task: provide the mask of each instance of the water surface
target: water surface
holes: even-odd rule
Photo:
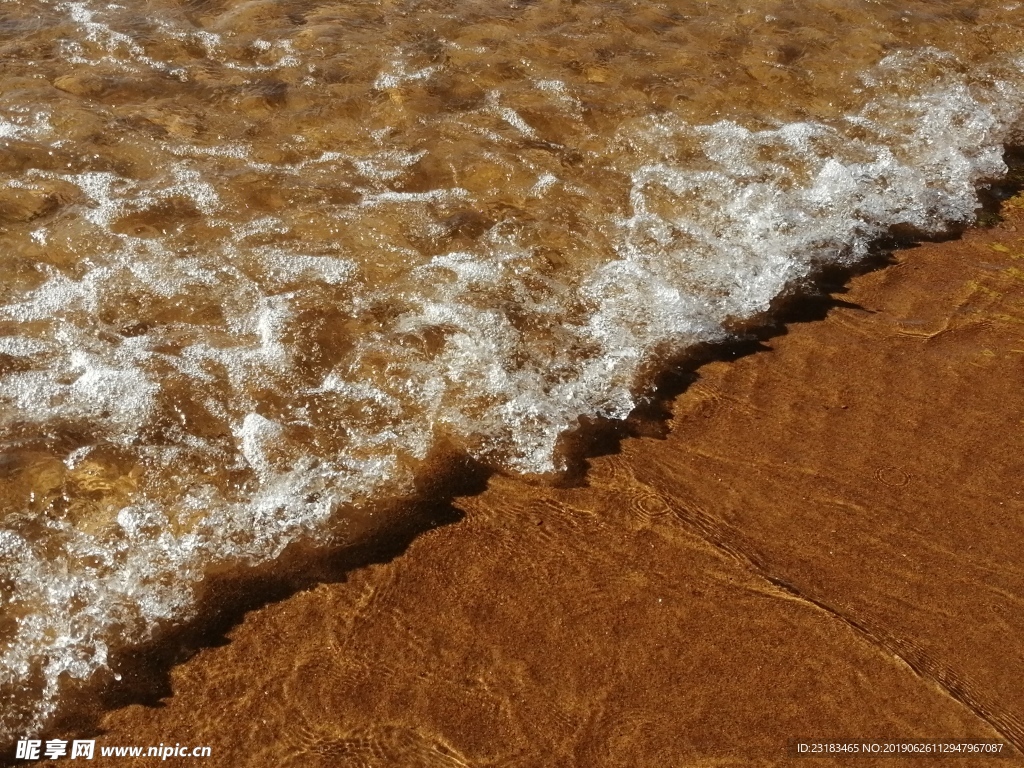
[[[438,451],[457,450],[510,473],[550,475],[562,467],[562,437],[585,417],[625,417],[662,366],[694,343],[724,339],[826,263],[852,263],[886,232],[936,234],[974,219],[978,186],[1000,178],[1004,145],[1021,140],[1024,99],[1023,5],[1009,2],[646,2],[205,2],[0,1],[0,463],[0,734],[5,740],[46,727],[69,689],[94,681],[117,683],[112,655],[190,617],[203,579],[274,560],[289,544],[355,535],[384,500],[404,497]]]

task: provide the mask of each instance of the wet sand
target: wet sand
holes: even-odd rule
[[[608,441],[607,454],[591,457],[577,487],[555,488],[492,475],[484,492],[455,499],[460,520],[423,532],[400,554],[250,611],[218,647],[207,647],[170,672],[171,693],[156,705],[132,704],[104,716],[98,745],[186,743],[212,747],[209,760],[166,760],[166,765],[249,766],[675,766],[790,764],[786,743],[792,738],[1000,738],[1024,749],[1024,494],[1024,197],[1004,205],[1004,223],[953,240],[897,251],[889,266],[861,275],[767,339],[756,352],[705,364],[670,405],[671,417],[638,429],[661,433]],[[853,765],[976,765],[977,759],[855,760]],[[1010,750],[982,765],[1019,765],[1020,753]]]

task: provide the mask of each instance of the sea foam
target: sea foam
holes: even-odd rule
[[[340,204],[336,232],[363,248],[333,251],[274,241],[296,225],[288,213],[232,212],[215,174],[229,162],[236,175],[259,164],[232,144],[222,154],[178,143],[158,190],[109,169],[38,175],[77,186],[83,202],[58,223],[103,246],[67,268],[52,267],[35,283],[6,294],[0,351],[10,363],[0,379],[10,490],[0,536],[0,577],[6,605],[0,680],[0,741],[40,731],[53,721],[65,694],[116,673],[116,654],[194,616],[206,578],[273,561],[291,544],[344,538],[346,516],[408,493],[431,453],[444,443],[504,471],[547,476],[562,470],[562,440],[584,417],[625,418],[647,393],[658,370],[694,344],[724,340],[826,264],[852,264],[893,229],[928,236],[970,222],[978,211],[977,187],[1004,174],[1003,147],[1020,138],[1024,94],[1021,62],[1004,60],[968,77],[952,55],[928,50],[892,55],[862,77],[866,107],[843,117],[752,128],[727,120],[696,125],[666,114],[622,121],[602,155],[581,156],[622,180],[622,206],[600,217],[569,218],[593,247],[581,257],[539,257],[528,222],[457,185],[418,190],[389,188],[425,155],[391,148],[384,133],[374,154],[281,162],[279,171],[315,180],[319,168],[345,166],[359,179],[353,201]],[[526,194],[555,208],[609,192],[563,176],[554,166],[532,170]],[[524,117],[494,96],[476,114],[498,153],[510,139],[485,121],[494,116],[531,141],[540,141]],[[207,234],[192,241],[146,229],[148,210],[173,205]],[[77,3],[68,6],[91,42],[112,49],[122,43]],[[434,69],[408,70],[398,63],[375,81],[379,90],[433,77]],[[570,85],[540,79],[536,91],[570,111],[582,109]],[[21,138],[29,124],[7,121],[0,134]],[[936,72],[924,85],[907,73],[927,66]],[[133,42],[128,57],[149,67],[151,61]],[[511,153],[507,173],[527,173]]]

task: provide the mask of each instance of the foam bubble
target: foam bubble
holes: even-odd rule
[[[147,111],[129,115],[163,140],[164,162],[132,177],[131,166],[79,163],[75,173],[42,172],[41,181],[73,183],[86,197],[46,219],[47,235],[25,240],[56,255],[0,307],[6,372],[0,379],[8,503],[0,528],[0,578],[12,617],[0,663],[1,738],[38,731],[52,721],[64,689],[111,674],[116,654],[193,615],[207,577],[271,561],[296,542],[319,543],[357,533],[358,518],[383,500],[410,494],[426,458],[443,443],[507,471],[545,475],[562,469],[561,440],[584,417],[624,418],[644,395],[658,368],[693,344],[729,338],[731,326],[756,318],[819,266],[861,259],[872,241],[896,227],[928,234],[971,220],[978,206],[976,187],[1003,174],[1002,144],[1020,133],[1024,94],[1018,61],[967,77],[946,53],[892,55],[864,78],[865,106],[848,115],[755,126],[727,119],[697,125],[669,112],[623,119],[598,135],[585,135],[577,152],[544,139],[560,121],[579,121],[584,100],[564,81],[539,77],[516,109],[503,96],[453,96],[459,114],[416,124],[397,119],[405,145],[390,146],[398,128],[354,129],[329,150],[249,146],[249,134],[272,124],[270,113],[211,148],[148,123]],[[412,87],[441,73],[400,59],[367,79],[367,88]],[[80,2],[66,8],[77,25],[97,24],[100,12]],[[209,55],[229,56],[230,40],[195,33]],[[283,67],[293,48],[260,44],[253,50]],[[87,26],[85,35],[144,60],[101,29]],[[0,138],[26,138],[24,122],[0,122]],[[445,154],[477,141],[458,167]],[[906,73],[925,66],[936,70],[926,81]]]

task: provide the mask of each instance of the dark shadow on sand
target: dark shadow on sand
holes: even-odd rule
[[[414,540],[431,529],[459,522],[465,515],[454,505],[457,498],[482,493],[495,470],[457,453],[448,453],[434,460],[418,482],[414,499],[380,506],[375,517],[382,522],[361,540],[336,547],[293,546],[279,559],[239,575],[207,583],[196,617],[185,626],[166,629],[151,645],[113,655],[111,667],[122,676],[118,682],[108,680],[79,691],[61,717],[41,738],[93,738],[104,733],[99,723],[106,712],[134,704],[157,708],[172,694],[170,671],[203,649],[226,645],[232,629],[239,625],[250,611],[281,601],[318,584],[344,582],[351,571],[370,565],[386,563],[403,554]],[[559,449],[567,470],[555,478],[537,478],[564,487],[584,485],[592,458],[619,453],[623,439],[641,437],[665,439],[673,401],[700,378],[700,367],[714,361],[730,361],[771,349],[771,339],[787,334],[789,325],[819,321],[838,308],[870,312],[874,310],[842,300],[850,279],[891,265],[896,251],[911,249],[926,240],[940,241],[958,239],[966,227],[931,239],[902,232],[875,244],[869,257],[851,268],[827,267],[777,300],[769,312],[737,329],[733,341],[694,347],[683,356],[665,361],[648,394],[625,421],[580,418],[580,427],[564,437]],[[1005,153],[1010,172],[1004,180],[981,191],[982,208],[976,226],[992,226],[1000,222],[1000,203],[1024,189],[1024,148],[1012,148]],[[0,767],[16,764],[5,756],[0,757]],[[19,760],[17,766],[34,764]]]
[[[959,239],[967,229],[994,226],[1002,222],[1001,203],[1024,190],[1024,147],[1010,147],[1005,150],[1003,158],[1009,170],[1004,178],[979,190],[980,209],[975,224],[950,228],[947,232],[927,237],[915,231],[895,231],[873,244],[868,257],[851,266],[826,266],[776,299],[769,311],[734,329],[736,337],[728,342],[695,346],[676,358],[665,361],[649,392],[626,420],[580,418],[580,428],[563,437],[562,455],[568,469],[554,482],[562,488],[585,485],[590,459],[619,453],[622,440],[641,437],[665,439],[673,401],[700,378],[699,369],[712,361],[731,361],[753,354],[771,350],[770,340],[787,334],[789,326],[822,320],[836,308],[871,312],[875,310],[842,300],[852,278],[896,264],[895,252],[911,250],[924,242],[941,242]]]
[[[293,545],[279,559],[234,576],[205,581],[196,616],[183,626],[167,628],[154,641],[142,647],[112,654],[110,667],[120,675],[120,680],[102,680],[71,694],[62,716],[40,738],[94,738],[105,734],[99,723],[106,712],[134,704],[157,708],[164,706],[163,700],[172,695],[171,670],[204,649],[229,644],[229,632],[241,623],[250,611],[276,603],[319,584],[344,582],[350,572],[374,564],[384,564],[403,554],[415,539],[429,530],[462,520],[463,514],[453,504],[457,497],[477,494],[485,490],[491,471],[467,457],[448,453],[429,462],[430,470],[417,484],[415,498],[380,506],[372,517],[380,523],[372,526],[356,540],[333,546]],[[36,761],[11,761],[7,755],[0,757],[0,766],[31,765]]]

